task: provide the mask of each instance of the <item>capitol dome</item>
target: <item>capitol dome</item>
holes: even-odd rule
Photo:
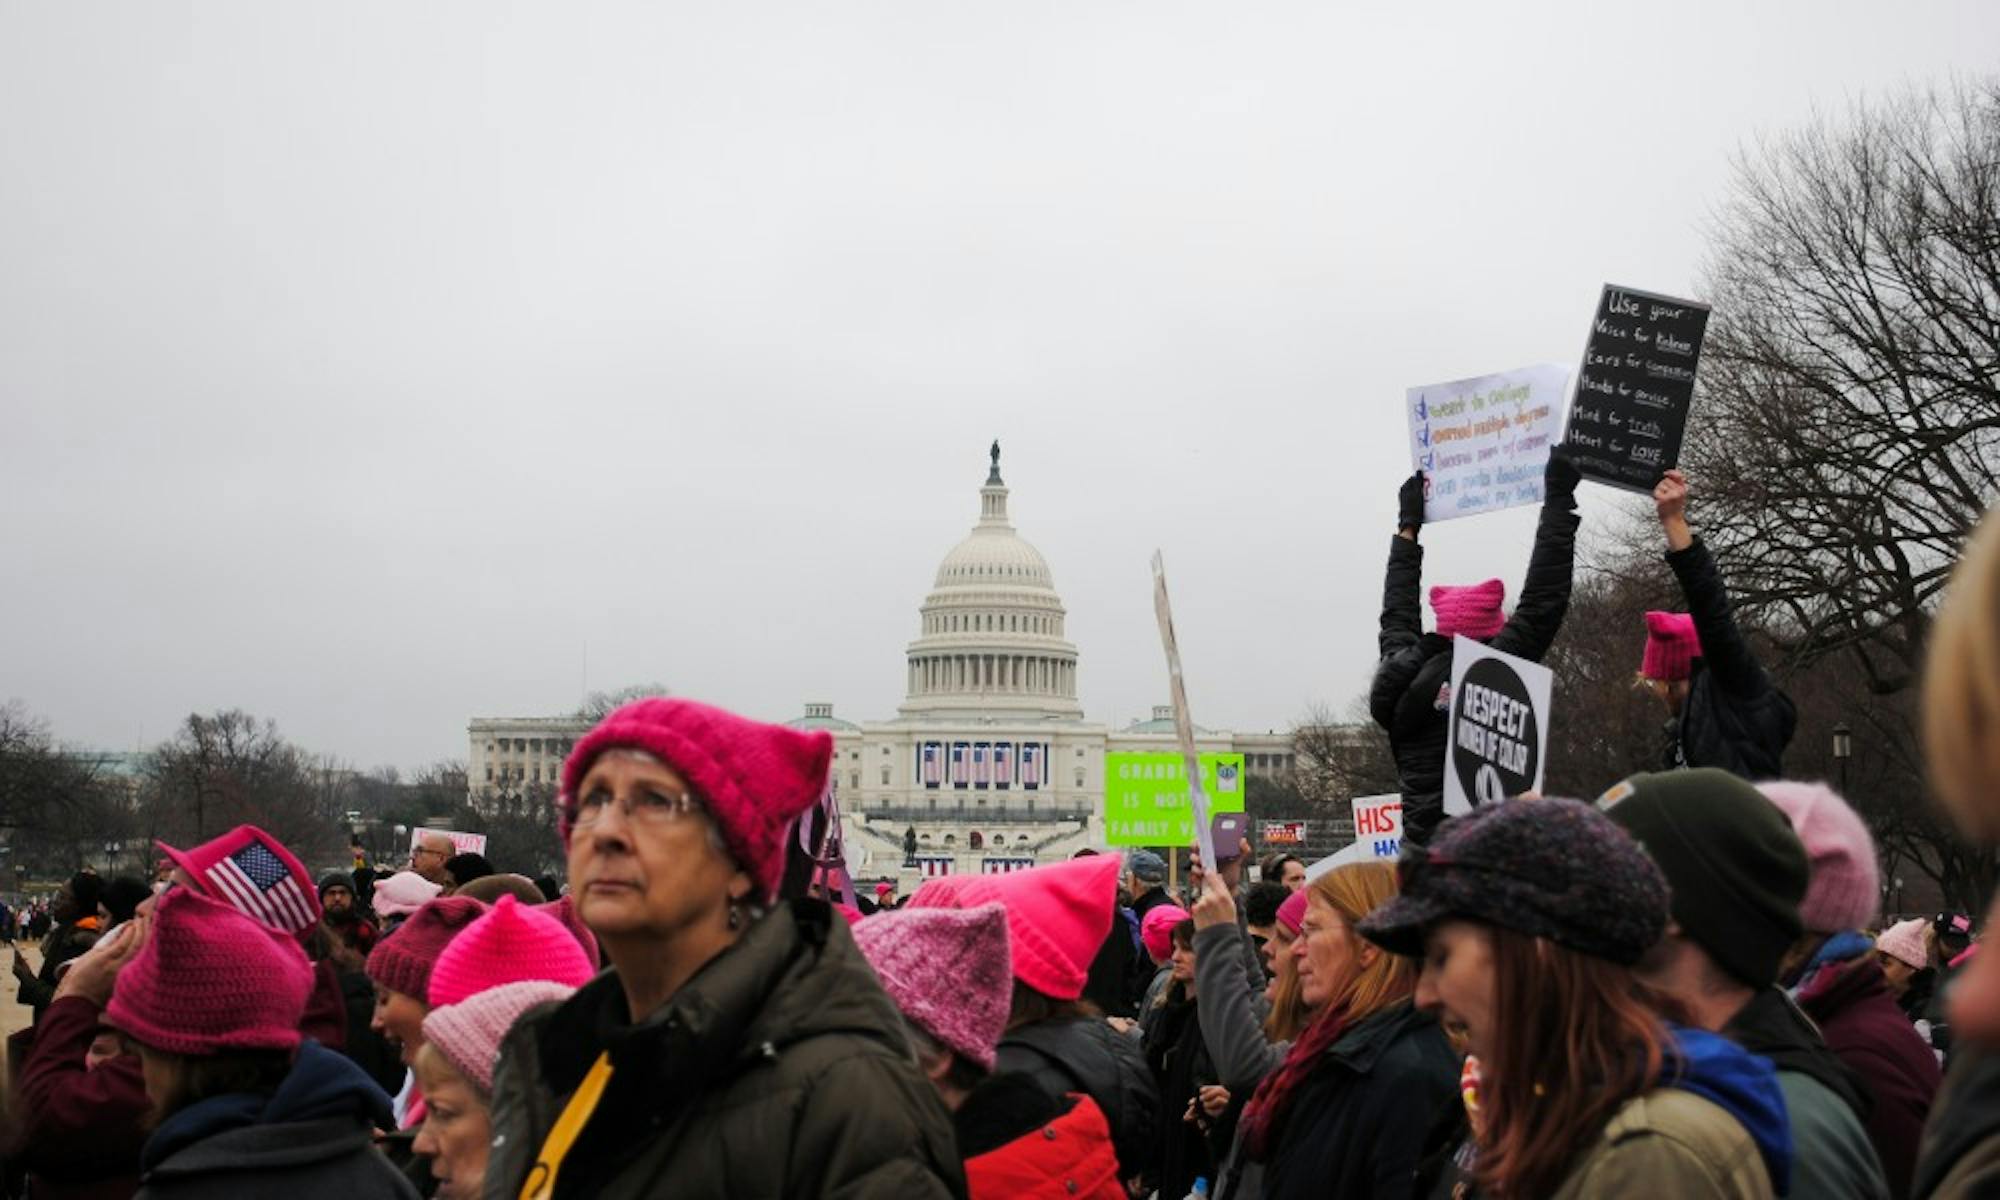
[[[1081,709],[1076,699],[1076,648],[1064,639],[1065,612],[1046,561],[1010,524],[996,441],[991,452],[991,466],[981,494],[980,519],[971,532],[944,556],[921,610],[921,636],[907,648],[908,696],[900,711],[905,718],[1081,719]]]

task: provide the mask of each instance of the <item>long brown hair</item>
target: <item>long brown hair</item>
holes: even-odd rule
[[[1274,1043],[1288,1042],[1297,1038],[1311,1021],[1312,1011],[1304,1002],[1295,962],[1290,952],[1291,936],[1285,935],[1283,946],[1274,954],[1275,978],[1271,1009],[1264,1026],[1267,1039]],[[1273,940],[1280,936],[1274,931]]]
[[[1510,930],[1489,927],[1492,940],[1494,1041],[1481,1065],[1481,1128],[1474,1176],[1481,1193],[1504,1198],[1545,1196],[1557,1191],[1580,1151],[1596,1139],[1611,1116],[1627,1101],[1652,1089],[1661,1076],[1666,1032],[1650,1003],[1652,996],[1627,967]]]

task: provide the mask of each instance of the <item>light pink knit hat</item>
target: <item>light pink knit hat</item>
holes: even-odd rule
[[[1810,864],[1810,881],[1798,912],[1807,931],[1829,933],[1861,929],[1872,923],[1880,902],[1878,865],[1873,839],[1863,821],[1841,797],[1825,784],[1787,781],[1757,783],[1758,790],[1784,812],[1807,851]]]
[[[373,890],[372,907],[378,917],[406,916],[437,896],[442,889],[441,885],[425,879],[414,871],[405,870],[396,873],[386,880],[378,881]]]
[[[491,1097],[494,1066],[503,1040],[521,1015],[537,1005],[565,1000],[577,989],[547,980],[521,980],[479,992],[460,1001],[429,1012],[421,1025],[425,1039],[485,1097]]]
[[[1467,586],[1433,586],[1429,593],[1429,601],[1435,615],[1435,630],[1440,636],[1451,637],[1460,634],[1480,641],[1498,635],[1505,622],[1502,606],[1505,594],[1505,584],[1498,578]]]
[[[171,889],[157,901],[149,940],[117,976],[105,1021],[145,1046],[175,1054],[206,1057],[228,1050],[293,1050],[301,1043],[300,1028],[314,972],[294,938],[190,887]]]
[[[1921,970],[1929,966],[1929,952],[1925,937],[1929,922],[1922,918],[1915,918],[1894,924],[1875,938],[1875,949],[1917,970]]]
[[[932,907],[881,912],[852,926],[855,939],[889,995],[908,1020],[960,1056],[990,1072],[1010,1012],[1012,971],[1006,911],[997,903],[964,910]]]
[[[502,895],[494,906],[451,938],[436,958],[428,980],[428,1003],[433,1009],[456,1004],[472,995],[510,983],[532,980],[550,981],[575,988],[589,981],[596,972],[579,942],[555,916],[521,904],[511,895]]]

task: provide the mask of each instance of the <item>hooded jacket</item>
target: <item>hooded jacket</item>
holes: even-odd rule
[[[1031,1078],[1020,1074],[993,1074],[970,1094],[953,1118],[964,1161],[970,1200],[1127,1200],[1108,1124],[1093,1100],[1080,1093],[1053,1099]]]
[[[824,901],[783,901],[704,967],[659,1009],[632,1022],[616,968],[605,971],[566,1001],[529,1011],[504,1039],[498,1061],[490,1120],[495,1139],[484,1183],[488,1200],[514,1200],[565,1104],[601,1053],[613,1067],[609,1085],[558,1171],[556,1197],[787,1197],[958,1197],[964,1195],[963,1175],[947,1115],[932,1084],[915,1069],[900,1017],[842,921]]]
[[[271,1096],[241,1093],[206,1098],[171,1115],[157,1128],[142,1150],[140,1199],[282,1197],[286,1200],[350,1200],[358,1196],[415,1198],[417,1193],[373,1146],[373,1127],[389,1121],[389,1098],[346,1058],[309,1040],[302,1044],[291,1071]]]
[[[1792,1192],[1795,1196],[1880,1200],[1888,1196],[1888,1186],[1879,1159],[1862,1123],[1871,1106],[1852,1073],[1822,1040],[1819,1031],[1779,987],[1762,988],[1721,1032],[1750,1053],[1769,1059],[1776,1069],[1795,1149]]]
[[[1101,1019],[1076,1018],[1042,1021],[1009,1031],[998,1045],[996,1071],[1027,1073],[1053,1098],[1077,1092],[1091,1096],[1108,1122],[1123,1178],[1128,1179],[1145,1174],[1151,1166],[1159,1099],[1157,1087],[1138,1040],[1118,1033]]]
[[[1873,1103],[1865,1125],[1881,1161],[1892,1197],[1909,1195],[1922,1131],[1942,1079],[1935,1054],[1905,1018],[1888,991],[1886,977],[1871,955],[1850,962],[1825,965],[1807,979],[1799,992],[1799,1006],[1818,1023],[1828,1046],[1863,1080]]]
[[[99,1026],[100,1009],[81,995],[54,999],[32,1031],[25,1057],[18,1062],[13,1107],[4,1148],[9,1160],[27,1169],[37,1200],[79,1200],[131,1196],[138,1185],[140,1155],[147,1138],[140,1125],[149,1108],[138,1058],[124,1053],[89,1070],[85,1056]]]
[[[1676,1029],[1660,1085],[1620,1106],[1591,1145],[1581,1153],[1553,1200],[1609,1200],[1622,1197],[1670,1196],[1680,1200],[1758,1200],[1788,1193],[1793,1154],[1783,1097],[1771,1063],[1751,1055],[1720,1036],[1690,1029]]]
[[[1686,550],[1667,552],[1666,561],[1678,579],[1696,628],[1702,653],[1692,664],[1687,697],[1677,718],[1669,722],[1661,769],[1715,766],[1752,781],[1783,778],[1783,755],[1796,726],[1796,709],[1790,698],[1776,687],[1745,641],[1733,617],[1725,585],[1707,548],[1697,536]]]
[[[1370,693],[1370,715],[1387,732],[1398,772],[1406,840],[1423,845],[1443,816],[1443,780],[1453,655],[1451,638],[1423,632],[1420,596],[1423,550],[1418,541],[1392,536],[1378,640],[1379,660]],[[1573,496],[1551,496],[1542,507],[1524,585],[1513,614],[1488,644],[1496,649],[1537,663],[1546,655],[1561,627],[1571,596],[1575,535],[1580,521]]]

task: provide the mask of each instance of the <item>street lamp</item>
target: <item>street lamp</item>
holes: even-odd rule
[[[1848,766],[1852,753],[1851,729],[1844,721],[1835,725],[1832,730],[1832,753],[1838,767],[1841,791],[1844,797],[1848,790]]]
[[[117,856],[123,849],[122,842],[114,840],[107,840],[104,844],[107,874],[115,874]]]

